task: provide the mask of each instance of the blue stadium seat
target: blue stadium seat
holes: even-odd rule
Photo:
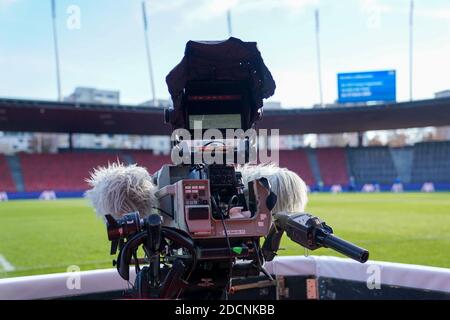
[[[391,184],[399,177],[395,167],[390,151],[389,147],[367,147],[363,148],[347,148],[347,154],[350,166],[350,175],[354,177],[357,184],[373,183],[384,184]]]
[[[412,182],[417,183],[431,182],[438,183],[446,183],[450,182],[450,142],[447,141],[443,142],[435,142],[419,143],[415,145],[413,159]]]

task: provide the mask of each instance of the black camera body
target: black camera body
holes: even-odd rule
[[[112,242],[111,254],[119,253],[116,263],[119,274],[126,280],[130,280],[129,267],[134,263],[136,270],[135,290],[137,298],[155,298],[218,299],[226,297],[230,289],[230,280],[235,277],[246,277],[263,273],[272,279],[263,268],[264,260],[271,260],[276,255],[284,229],[297,243],[313,249],[323,246],[337,244],[331,240],[332,230],[313,219],[307,219],[308,223],[301,223],[304,219],[297,215],[291,219],[289,215],[272,212],[278,197],[271,191],[269,181],[265,178],[256,179],[244,186],[241,174],[235,170],[238,158],[248,163],[250,147],[254,144],[249,137],[237,138],[230,146],[216,137],[210,137],[210,141],[204,140],[201,135],[211,129],[218,135],[233,130],[246,131],[253,128],[262,115],[262,99],[270,97],[274,93],[275,84],[254,43],[231,38],[222,42],[188,42],[183,60],[169,74],[166,79],[175,107],[166,111],[165,120],[174,128],[172,158],[179,156],[184,160],[178,163],[165,165],[153,175],[153,181],[156,186],[157,211],[143,220],[137,212],[128,214],[118,221],[107,215],[109,238]],[[138,249],[142,247],[145,254],[143,259],[138,258]],[[206,153],[214,154],[213,161],[207,162]],[[341,242],[340,252],[346,253],[346,243]],[[268,237],[261,248],[262,237]],[[355,249],[354,256],[361,252]]]
[[[165,113],[165,120],[175,131],[184,129],[191,137],[175,138],[173,142],[173,150],[187,162],[164,165],[153,177],[158,190],[156,194],[158,215],[153,214],[142,220],[137,213],[127,214],[118,222],[108,217],[108,233],[113,244],[111,252],[120,251],[117,261],[118,274],[129,280],[129,264],[138,263],[137,250],[139,246],[144,248],[146,259],[139,261],[150,265],[142,269],[137,265],[136,287],[139,297],[174,298],[205,298],[218,299],[228,292],[231,276],[259,274],[264,260],[260,246],[260,238],[267,235],[272,225],[271,211],[276,202],[276,195],[271,191],[268,179],[262,178],[243,185],[241,174],[235,170],[241,152],[243,152],[241,164],[249,162],[250,137],[235,138],[231,146],[225,144],[223,137],[214,137],[208,142],[201,137],[208,130],[215,130],[225,136],[228,130],[240,130],[244,132],[254,127],[255,122],[261,118],[262,99],[271,96],[275,89],[275,84],[256,47],[256,43],[231,38],[220,42],[188,42],[183,60],[169,74],[166,79],[172,98],[174,107]],[[203,155],[211,148],[216,160],[208,162]],[[158,233],[160,240],[157,244],[148,239],[158,238]],[[183,143],[190,143],[187,148]],[[231,151],[232,158],[227,158]],[[161,217],[157,222],[155,216]]]

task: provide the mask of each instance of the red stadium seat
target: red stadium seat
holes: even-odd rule
[[[314,185],[315,181],[306,151],[304,150],[280,150],[280,167],[285,167],[295,172],[304,180],[307,185]]]
[[[170,155],[155,155],[150,151],[136,151],[134,152],[128,152],[133,158],[137,164],[144,167],[148,170],[150,174],[152,174],[159,170],[164,164],[171,164],[172,162]]]
[[[346,158],[345,149],[341,148],[322,148],[316,150],[317,159],[320,170],[322,180],[324,184],[330,186],[335,184],[346,185],[348,184],[349,180],[347,168],[347,162]]]
[[[16,187],[12,177],[11,171],[9,167],[5,156],[1,155],[0,156],[0,192],[14,192],[16,191]]]
[[[98,166],[103,165],[121,160],[118,155],[107,153],[90,153],[73,153],[51,154],[20,154],[20,159],[24,182],[25,187],[25,191],[39,191],[46,190],[69,191],[79,191],[86,190],[88,186],[85,180],[93,169]]]

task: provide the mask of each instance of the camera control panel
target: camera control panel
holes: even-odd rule
[[[212,234],[211,212],[209,182],[208,180],[183,180],[183,194],[185,213],[185,220],[190,233],[196,236],[208,236]]]

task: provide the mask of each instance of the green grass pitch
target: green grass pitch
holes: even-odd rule
[[[450,268],[450,193],[424,194],[412,193],[396,194],[379,193],[381,194],[311,194],[307,211],[320,217],[333,227],[335,234],[368,249],[372,260],[419,264]],[[27,275],[60,272],[66,271],[68,266],[77,265],[83,270],[99,268],[109,268],[113,257],[109,255],[109,247],[103,222],[95,216],[92,209],[85,200],[35,201],[13,201],[0,203],[0,259],[4,259],[0,266],[0,278]],[[279,255],[304,255],[304,249],[284,238]],[[320,249],[308,253],[312,255],[340,255],[328,249]],[[15,271],[5,271],[4,261],[6,260]]]

